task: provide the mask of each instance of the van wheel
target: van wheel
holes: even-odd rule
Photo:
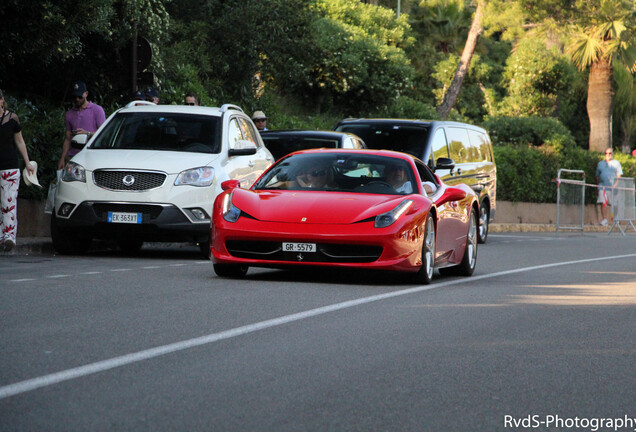
[[[221,277],[234,278],[241,278],[245,276],[248,270],[248,265],[232,264],[213,264],[213,267],[216,274]]]
[[[91,238],[85,238],[79,236],[71,230],[64,229],[58,226],[55,214],[51,214],[51,225],[50,225],[53,248],[59,253],[65,255],[82,254],[86,252],[90,246],[91,242]]]
[[[488,205],[484,205],[480,208],[479,227],[479,231],[478,242],[482,244],[486,243],[488,235],[489,230],[490,210]]]

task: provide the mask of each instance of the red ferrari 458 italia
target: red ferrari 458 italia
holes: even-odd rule
[[[412,273],[417,282],[429,284],[437,267],[441,272],[469,276],[475,269],[477,254],[477,216],[479,212],[477,197],[468,186],[447,187],[422,161],[407,154],[389,151],[319,149],[292,153],[270,167],[249,190],[240,188],[237,180],[228,180],[222,184],[224,191],[215,199],[211,229],[210,255],[217,275],[227,277],[243,277],[250,266],[277,268],[295,266],[314,266],[364,268]],[[448,168],[452,160],[438,160]]]

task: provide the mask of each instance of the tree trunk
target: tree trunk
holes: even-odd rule
[[[612,86],[612,66],[606,59],[600,59],[591,65],[589,76],[587,106],[587,110],[590,124],[589,151],[603,152],[606,148],[612,147],[612,116],[614,92]]]
[[[479,0],[464,49],[453,80],[448,90],[444,95],[442,103],[437,108],[438,113],[442,119],[446,119],[455,104],[461,89],[464,79],[466,75],[479,37],[483,31],[482,22],[485,6],[484,0]]]

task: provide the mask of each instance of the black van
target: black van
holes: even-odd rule
[[[370,149],[383,149],[399,151],[411,154],[425,162],[448,184],[464,183],[472,187],[480,197],[480,214],[479,243],[486,243],[489,224],[494,218],[496,209],[496,168],[491,142],[487,132],[482,128],[464,123],[445,121],[431,121],[396,119],[344,119],[333,130],[352,133],[360,137]],[[450,169],[437,166],[439,158],[451,158],[455,165]]]

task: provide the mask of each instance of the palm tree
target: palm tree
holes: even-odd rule
[[[448,90],[444,95],[442,102],[437,108],[438,113],[443,120],[447,118],[457,99],[459,94],[465,77],[467,73],[479,38],[483,31],[482,22],[484,14],[485,4],[485,0],[477,0],[477,6],[464,48],[463,52],[454,77]]]
[[[584,25],[575,25],[568,28],[569,41],[566,46],[566,51],[571,57],[575,65],[581,70],[589,69],[587,108],[590,125],[589,150],[600,151],[612,146],[612,134],[611,127],[614,96],[613,81],[613,68],[621,57],[632,73],[636,72],[636,43],[631,36],[635,14],[629,0],[600,0],[583,15],[589,21]]]

